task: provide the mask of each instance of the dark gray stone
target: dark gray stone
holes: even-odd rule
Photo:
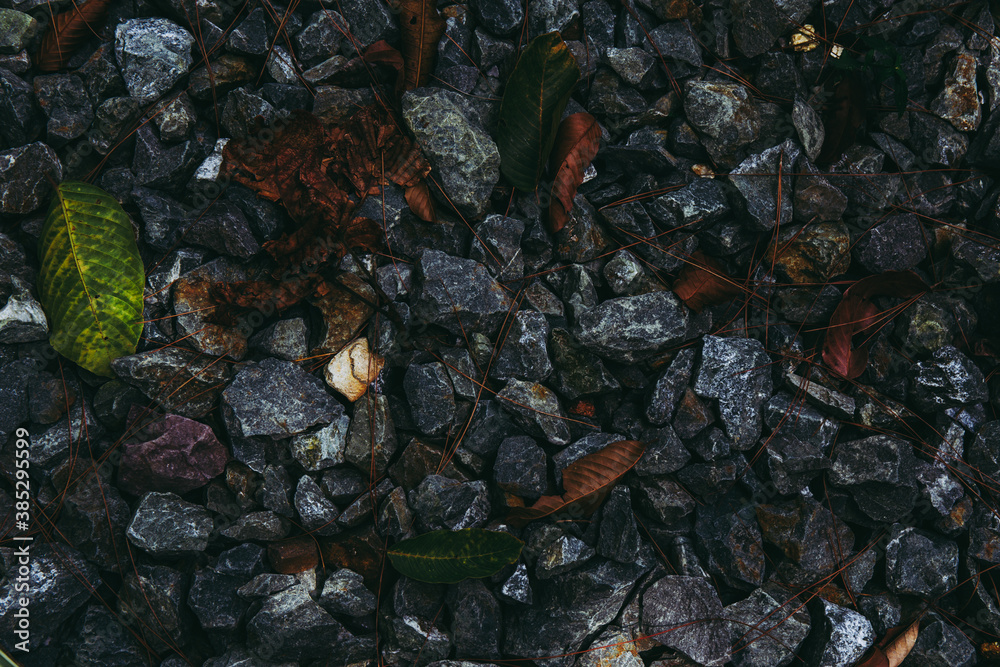
[[[453,205],[466,215],[478,218],[485,213],[490,195],[499,178],[500,159],[495,143],[476,118],[452,98],[447,91],[423,89],[407,92],[403,98],[403,116],[408,127],[420,143],[424,153],[440,175],[440,183]]]
[[[639,556],[642,544],[642,540],[634,517],[629,488],[623,485],[616,485],[601,511],[600,531],[596,549],[597,554],[621,563],[635,562]]]
[[[908,657],[913,664],[925,665],[929,667],[970,667],[977,664],[976,650],[965,634],[948,621],[932,611],[927,618]]]
[[[129,94],[141,102],[150,103],[174,86],[187,72],[193,61],[191,50],[195,40],[191,33],[171,21],[161,18],[136,18],[118,24],[115,34],[115,54]]]
[[[97,568],[73,547],[61,543],[36,540],[30,547],[26,573],[21,574],[17,556],[4,556],[7,564],[6,580],[0,588],[0,628],[12,645],[18,637],[19,620],[15,615],[22,607],[19,600],[30,590],[30,635],[27,646],[32,651],[36,651],[47,643],[50,638],[58,636],[60,626],[91,598],[89,587],[97,588],[102,585]],[[27,586],[26,590],[17,590],[18,581],[20,586]]]
[[[169,493],[150,492],[143,496],[128,528],[126,534],[132,544],[156,556],[173,556],[205,551],[214,523],[209,513],[202,506],[184,501],[176,494]]]
[[[329,8],[325,8],[312,14],[304,28],[293,37],[298,59],[304,63],[311,65],[335,55],[338,51],[342,42],[350,29],[345,19],[337,12]]]
[[[353,465],[365,474],[369,474],[373,465],[376,472],[384,471],[398,446],[395,428],[389,408],[388,398],[383,395],[373,395],[369,393],[355,404],[355,411],[348,434],[345,452],[345,460]]]
[[[772,390],[770,360],[762,344],[754,339],[705,336],[702,352],[702,360],[696,372],[694,391],[702,397],[719,398],[719,407],[726,433],[731,438],[737,449],[744,450],[754,446],[761,432],[761,405],[770,397]]]
[[[189,577],[175,569],[159,565],[138,564],[127,569],[118,596],[118,618],[125,623],[142,638],[143,645],[152,651],[167,652],[170,646],[183,645],[190,641],[193,626],[186,605]]]
[[[786,435],[782,432],[774,434],[767,439],[767,465],[771,479],[780,494],[797,494],[816,477],[833,466],[831,461],[823,452],[820,446],[811,442],[804,441],[793,435]]]
[[[47,202],[52,190],[50,181],[61,182],[63,177],[63,168],[55,152],[44,143],[36,142],[0,152],[0,213],[15,214],[25,214],[34,211]]]
[[[7,146],[21,146],[37,138],[44,124],[43,119],[37,104],[32,86],[8,70],[0,67],[0,144]]]
[[[547,482],[547,458],[545,452],[535,443],[534,439],[526,436],[518,436],[505,439],[500,443],[493,469],[494,480],[503,490],[529,500],[535,500],[545,493]]]
[[[861,511],[876,521],[897,521],[913,508],[917,498],[916,461],[910,443],[888,435],[878,435],[863,439],[837,444],[837,455],[828,478],[834,485],[849,488]]]
[[[924,410],[931,411],[962,405],[977,403],[988,400],[988,393],[983,374],[971,359],[951,345],[947,345],[935,351],[932,360],[917,363],[910,372],[911,385],[910,394],[917,406]]]
[[[511,415],[516,423],[533,435],[544,438],[553,445],[566,445],[570,440],[570,433],[564,413],[554,392],[543,385],[511,379],[497,395],[503,408]]]
[[[901,595],[915,595],[927,598],[935,598],[943,595],[956,586],[959,554],[957,544],[952,541],[944,540],[920,529],[893,524],[886,547],[886,582],[891,591]]]
[[[809,648],[806,652],[811,663],[820,667],[834,667],[853,664],[874,644],[876,637],[870,622],[859,613],[823,599],[819,597],[814,614],[815,622],[809,640]]]
[[[739,150],[758,138],[761,130],[761,116],[756,104],[746,88],[738,83],[705,82],[689,82],[685,85],[684,108],[689,123],[704,136],[705,147],[717,162],[721,161],[720,166],[735,167],[738,162]]]
[[[342,568],[330,575],[324,583],[321,596],[318,600],[319,604],[332,614],[342,614],[355,617],[364,616],[375,611],[377,604],[377,600],[374,594],[365,587],[363,577],[350,569]]]
[[[668,368],[657,381],[650,393],[646,415],[651,423],[659,425],[665,424],[671,420],[681,395],[690,380],[695,357],[695,349],[687,348],[679,352]]]
[[[496,282],[485,267],[475,261],[451,256],[436,250],[428,250],[421,255],[417,265],[417,293],[413,308],[415,314],[428,322],[440,325],[458,335],[465,331],[469,332],[476,331],[492,337],[506,318],[511,306],[510,298],[503,288]]]
[[[443,435],[450,427],[455,417],[456,411],[454,390],[448,376],[447,368],[440,361],[427,364],[413,364],[407,370],[404,377],[403,385],[416,427],[423,433],[430,436]]]
[[[232,379],[234,373],[230,364],[221,363],[191,350],[175,347],[166,347],[156,350],[118,358],[112,362],[112,370],[125,382],[137,388],[164,409],[189,418],[202,417],[212,409],[221,392],[221,388]]]
[[[549,335],[549,325],[544,315],[533,310],[520,310],[513,319],[499,349],[493,365],[490,370],[490,376],[500,380],[516,379],[537,382],[545,380],[553,370],[547,347]]]
[[[783,195],[794,192],[793,180],[794,166],[800,154],[800,149],[791,139],[748,158],[730,172],[729,179],[744,198],[751,222],[758,229],[764,231],[773,229],[776,224],[784,226],[792,222],[793,210],[793,198]],[[784,193],[781,198],[780,221],[778,209],[778,192]],[[780,187],[779,186],[779,162],[781,166]]]
[[[708,581],[698,577],[664,576],[647,589],[642,596],[642,629],[645,634],[665,632],[654,637],[657,642],[679,651],[697,663],[709,667],[721,667],[730,660],[730,625],[723,620],[723,608],[717,593]]]
[[[763,540],[779,548],[803,570],[819,574],[826,574],[838,567],[842,556],[846,557],[853,549],[855,537],[852,530],[839,518],[812,498],[797,497],[790,500],[781,500],[757,506],[756,513]]]
[[[226,423],[237,429],[239,437],[265,436],[279,438],[291,436],[319,423],[329,423],[339,416],[338,403],[325,389],[321,380],[307,373],[294,363],[267,358],[259,363],[245,366],[222,394],[224,411],[232,417]]]
[[[291,528],[290,522],[283,517],[271,511],[258,511],[241,515],[236,523],[222,530],[221,534],[234,540],[243,541],[249,540],[272,541],[279,540],[287,536]]]
[[[246,582],[245,578],[239,576],[201,569],[194,573],[187,599],[187,605],[194,613],[203,629],[207,631],[218,631],[230,633],[236,631],[249,604],[236,594],[236,590]]]
[[[84,134],[94,120],[93,108],[82,81],[78,76],[69,74],[51,74],[53,75],[37,76],[33,81],[34,89],[40,107],[48,118],[47,131],[47,143],[55,149]]]
[[[746,598],[725,607],[724,617],[733,621],[730,625],[732,636],[739,639],[733,647],[733,662],[736,667],[785,667],[795,661],[799,650],[809,633],[811,626],[810,615],[797,598],[788,599],[777,587],[768,586],[754,591]]]
[[[579,315],[575,332],[578,339],[583,346],[600,356],[624,363],[633,363],[663,351],[686,338],[689,317],[687,311],[672,292],[664,291],[629,297],[618,297],[604,301],[593,308]]]
[[[132,167],[136,185],[159,189],[173,193],[179,192],[186,184],[205,156],[200,146],[194,141],[188,141],[167,147],[155,136],[152,125],[146,124],[136,130],[136,144]]]
[[[425,530],[437,530],[441,529],[458,530],[465,528],[478,527],[485,523],[490,511],[490,505],[487,486],[484,481],[462,482],[438,475],[428,475],[419,486],[408,494],[409,503],[419,522],[423,525]]]

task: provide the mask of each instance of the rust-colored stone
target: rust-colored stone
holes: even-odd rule
[[[313,569],[319,564],[319,555],[314,538],[304,535],[286,540],[269,544],[268,549],[268,558],[275,571],[282,574],[293,574]]]
[[[851,240],[846,225],[842,222],[821,222],[808,225],[800,232],[793,230],[782,233],[778,241],[775,268],[794,283],[821,283],[847,271],[851,260],[850,252]],[[766,255],[771,258],[775,249],[773,244]]]

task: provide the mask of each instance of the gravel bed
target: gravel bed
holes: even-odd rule
[[[401,15],[381,0],[267,2],[227,0],[117,0],[62,70],[41,72],[38,46],[65,0],[0,0],[0,574],[0,645],[24,666],[460,666],[501,663],[547,667],[848,667],[896,627],[918,623],[919,636],[903,667],[986,665],[997,654],[1000,444],[1000,202],[1000,45],[989,4],[878,0],[479,0],[438,6],[446,23],[428,84],[395,97],[386,71],[376,68],[349,79],[359,53],[381,40],[400,47]],[[286,209],[225,178],[222,153],[227,141],[263,141],[297,109],[333,124],[379,99],[399,100],[392,113],[429,160],[439,221],[423,222],[410,210],[403,188],[390,183],[358,209],[380,227],[382,250],[347,254],[331,274],[335,290],[229,327],[212,320],[209,285],[256,279],[270,266],[265,245],[296,229]],[[137,353],[112,362],[115,378],[99,377],[59,357],[48,344],[49,324],[38,298],[38,238],[55,182],[85,179],[116,196],[133,221],[147,276],[144,332]],[[563,230],[548,229],[549,181],[535,193],[515,192],[502,176],[496,138],[500,99],[520,45],[550,31],[560,31],[582,72],[565,113],[590,112],[603,136]],[[518,561],[485,579],[429,585],[399,575],[378,556],[387,545],[433,530],[472,527],[511,532],[526,544]],[[511,509],[562,491],[563,472],[575,461],[622,440],[642,441],[646,451],[594,514],[508,525]],[[869,354],[849,380],[833,370],[824,342],[852,283],[888,272],[910,272],[930,288],[912,299],[890,273],[864,303],[889,316],[853,341]],[[15,521],[18,439],[30,440],[31,556],[25,571]],[[732,283],[705,280],[695,303],[677,287],[692,264],[706,261]],[[17,651],[20,601],[27,583],[31,652]]]

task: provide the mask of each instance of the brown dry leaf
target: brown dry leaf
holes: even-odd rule
[[[73,7],[55,16],[51,25],[40,46],[36,64],[42,71],[51,72],[64,68],[76,49],[96,34],[99,27],[110,4],[110,0],[89,0],[86,4],[74,3]]]
[[[917,297],[931,289],[912,271],[884,272],[859,280],[846,290],[842,299],[833,314],[824,340],[822,354],[824,363],[830,368],[848,379],[853,379],[861,375],[867,366],[868,358],[868,345],[853,347],[853,335],[882,324],[891,313],[880,312],[871,299],[877,296],[893,296],[907,299]]]
[[[372,82],[381,83],[392,81],[396,98],[403,93],[404,79],[403,75],[404,63],[402,54],[383,39],[369,46],[362,54],[351,59],[345,66],[329,79],[329,83],[346,88],[367,88]]]
[[[554,233],[562,229],[568,219],[576,192],[583,179],[584,173],[598,152],[601,136],[601,130],[595,118],[588,113],[580,112],[566,117],[560,124],[551,154],[550,163],[555,175],[552,184],[552,200],[549,210],[549,230]]]
[[[429,188],[424,180],[414,185],[406,188],[404,194],[407,203],[412,212],[421,219],[428,222],[437,222],[435,209]]]
[[[885,636],[873,649],[868,656],[859,663],[857,667],[899,667],[911,651],[917,639],[919,631],[919,619],[907,627],[899,626],[888,631]]]
[[[400,20],[402,35],[402,46],[405,63],[405,89],[410,90],[422,86],[433,69],[438,43],[445,30],[446,22],[437,11],[437,0],[401,0],[399,6],[401,15]]]
[[[563,485],[565,492],[560,496],[542,496],[530,507],[514,508],[507,518],[510,525],[519,526],[562,510],[578,510],[581,516],[593,513],[620,478],[638,462],[645,450],[645,444],[638,441],[619,441],[573,462],[563,472]]]
[[[672,288],[678,297],[693,311],[699,312],[708,306],[723,303],[739,295],[742,291],[739,285],[725,273],[720,264],[700,251],[695,251],[680,272]]]

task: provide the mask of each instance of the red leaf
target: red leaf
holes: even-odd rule
[[[102,22],[111,0],[91,0],[84,5],[76,4],[70,9],[55,16],[51,26],[40,46],[36,64],[41,71],[51,72],[64,68],[75,50],[92,36],[97,35],[97,27]]]
[[[880,312],[871,299],[876,296],[893,296],[907,299],[917,297],[931,289],[912,271],[882,273],[859,280],[846,290],[842,299],[832,315],[824,342],[822,355],[824,363],[831,369],[848,379],[853,379],[864,373],[868,360],[868,344],[853,348],[853,335],[883,324],[897,313],[890,311]]]
[[[565,491],[561,496],[542,496],[530,507],[520,507],[513,509],[508,517],[508,522],[515,526],[523,525],[530,521],[550,515],[561,510],[578,511],[581,516],[593,513],[607,494],[622,476],[638,463],[645,450],[645,444],[637,441],[619,441],[573,462],[563,472],[563,484]]]
[[[694,251],[675,280],[672,290],[692,311],[699,312],[708,306],[723,303],[739,295],[742,291],[740,286],[724,272],[720,264],[700,251]]]
[[[401,15],[400,20],[402,35],[402,46],[405,59],[405,89],[411,90],[424,84],[432,70],[439,40],[445,31],[446,23],[437,10],[437,0],[401,0],[399,6]]]
[[[568,219],[577,189],[582,181],[584,173],[598,152],[601,136],[601,130],[595,118],[587,113],[580,112],[570,115],[563,120],[559,127],[551,155],[550,164],[555,174],[552,185],[552,200],[549,210],[549,230],[554,233],[562,229]]]
[[[434,205],[430,191],[425,181],[422,181],[414,185],[407,187],[404,192],[405,199],[412,212],[420,218],[428,222],[437,222],[436,214]]]

